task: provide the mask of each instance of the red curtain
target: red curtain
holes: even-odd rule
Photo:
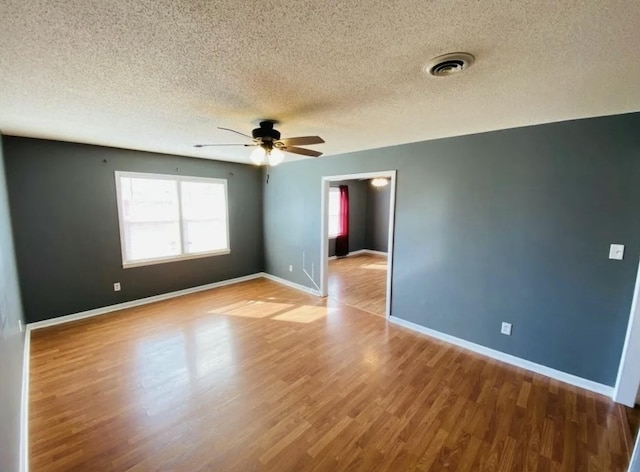
[[[340,199],[339,232],[336,238],[336,256],[346,256],[349,251],[348,234],[349,236],[349,203],[348,186],[344,185],[339,186],[340,194]]]

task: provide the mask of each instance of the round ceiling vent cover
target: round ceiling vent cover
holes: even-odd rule
[[[459,52],[457,53],[452,53],[436,57],[425,64],[423,67],[424,72],[435,77],[446,77],[457,73],[471,66],[475,60],[474,56],[468,53]]]

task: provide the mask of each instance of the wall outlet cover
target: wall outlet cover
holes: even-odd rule
[[[621,244],[611,244],[610,246],[609,259],[616,260],[622,260],[624,255],[624,250],[625,246]]]
[[[510,336],[511,335],[512,327],[512,323],[502,322],[501,330],[501,334],[502,334]]]
[[[114,291],[116,291],[116,292],[121,290],[121,285],[118,281],[118,283],[114,283]]]
[[[293,266],[291,265],[289,265],[289,272],[293,272]]]

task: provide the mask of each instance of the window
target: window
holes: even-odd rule
[[[128,267],[229,253],[228,215],[227,204],[227,180],[126,172],[116,172],[116,183],[123,266]]]
[[[340,231],[340,189],[336,187],[329,187],[329,209],[328,216],[329,220],[328,225],[328,238],[335,238],[339,235]]]

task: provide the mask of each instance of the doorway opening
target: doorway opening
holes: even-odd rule
[[[320,290],[323,297],[329,296],[344,303],[380,316],[391,316],[391,289],[393,258],[393,244],[395,212],[396,170],[379,172],[328,176],[322,177],[321,212],[321,239]]]
[[[639,263],[638,270],[625,342],[623,348],[616,384],[614,388],[613,400],[617,402],[633,408],[636,404],[640,402],[640,265]]]

